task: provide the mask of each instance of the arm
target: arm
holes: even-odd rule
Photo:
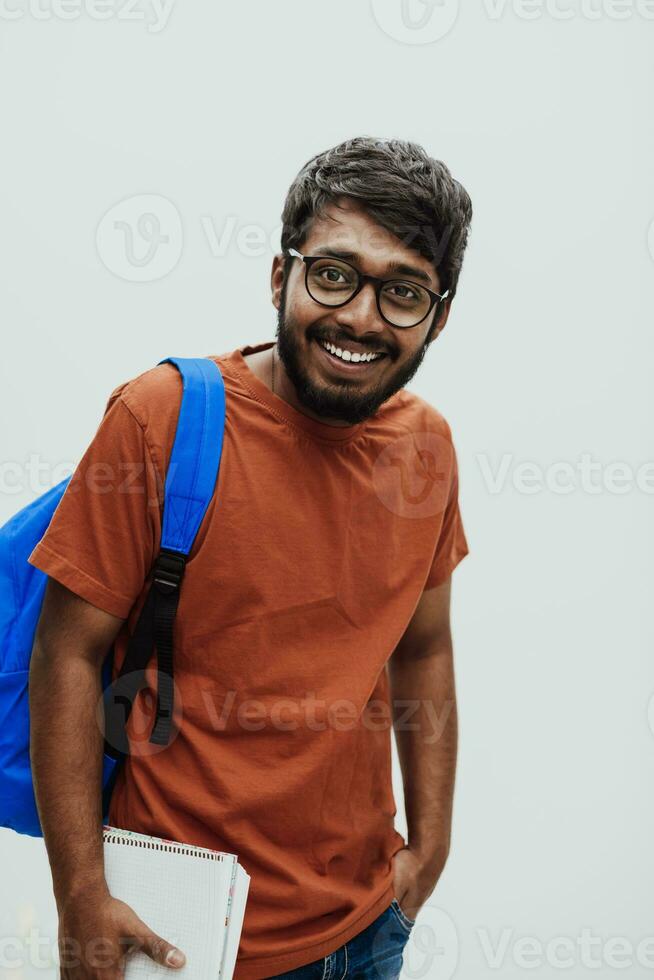
[[[433,890],[446,862],[449,851],[457,749],[457,717],[450,619],[450,576],[443,583],[424,592],[409,625],[388,663],[388,669],[394,728],[403,780],[408,832],[407,848],[396,855],[395,872],[396,896],[411,918]]]
[[[89,604],[53,579],[48,578],[42,610],[37,627],[30,665],[29,684],[30,716],[30,751],[35,795],[52,873],[55,897],[58,905],[88,887],[105,890],[102,841],[101,784],[103,737],[96,719],[96,710],[102,693],[100,671],[103,660],[121,625],[121,620]]]
[[[101,804],[103,736],[95,714],[102,694],[101,673],[102,662],[123,621],[81,598],[53,579],[49,578],[35,637],[29,672],[30,750],[35,796],[51,869],[59,919],[59,945],[63,977],[68,980],[109,976],[123,976],[121,963],[131,948],[138,946],[155,961],[168,966],[180,966],[185,962],[167,963],[164,958],[176,948],[155,934],[127,904],[111,896],[104,875]]]

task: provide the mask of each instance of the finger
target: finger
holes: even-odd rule
[[[183,952],[150,929],[143,923],[141,928],[134,936],[140,948],[154,961],[170,968],[178,968],[185,965],[186,959]]]

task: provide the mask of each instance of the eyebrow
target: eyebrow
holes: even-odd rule
[[[434,285],[432,278],[424,271],[416,267],[400,262],[393,262],[388,264],[387,269],[387,273],[398,274],[417,278],[427,283],[432,286]],[[319,245],[312,250],[313,255],[319,254],[338,259],[361,265],[361,257],[359,253],[347,251]]]

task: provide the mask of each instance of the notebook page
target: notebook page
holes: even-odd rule
[[[225,918],[235,856],[119,830],[112,832],[107,827],[104,832],[105,874],[110,892],[130,905],[145,923],[158,934],[184,951],[187,958],[186,966],[173,972],[187,978],[217,977],[225,939]],[[140,950],[128,954],[125,963],[125,980],[140,980],[171,975],[170,969],[156,963]]]

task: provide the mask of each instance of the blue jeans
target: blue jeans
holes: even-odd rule
[[[393,899],[388,908],[360,933],[329,955],[295,970],[277,975],[268,980],[398,980],[403,963],[403,951],[415,922],[404,915],[397,900]]]

